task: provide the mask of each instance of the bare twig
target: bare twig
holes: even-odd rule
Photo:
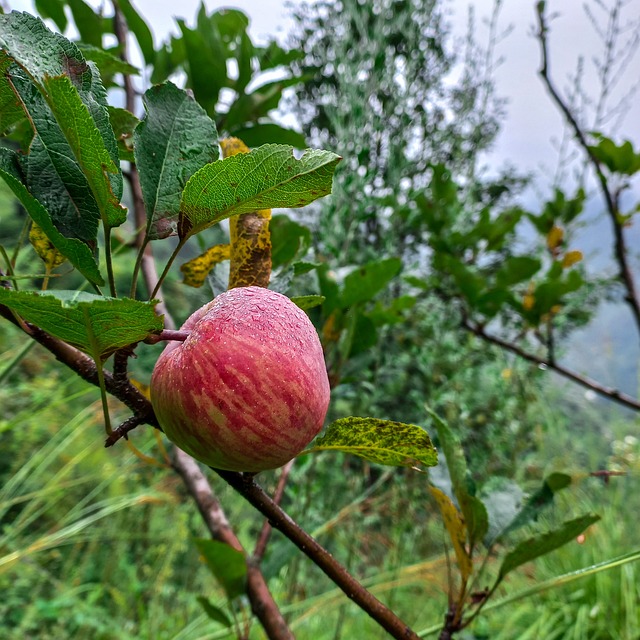
[[[272,529],[271,524],[267,518],[264,523],[253,553],[253,557],[256,562],[260,561],[265,553]],[[277,486],[273,498],[274,504],[280,505],[290,472],[295,462],[295,457],[285,465],[281,470]]]
[[[221,477],[269,520],[274,527],[280,531],[306,555],[352,600],[370,616],[394,638],[405,640],[416,640],[420,637],[391,610],[378,600],[356,579],[323,547],[294,521],[255,483],[253,474],[245,474],[219,470],[215,470]]]
[[[640,298],[637,291],[632,270],[628,258],[628,251],[624,234],[624,226],[620,218],[617,195],[611,189],[607,178],[600,162],[593,152],[579,123],[551,80],[549,69],[548,44],[547,40],[548,28],[545,18],[545,6],[543,2],[539,2],[537,6],[537,14],[539,27],[537,35],[541,50],[541,66],[539,73],[549,93],[572,129],[579,145],[583,150],[595,172],[605,203],[607,213],[612,225],[614,237],[614,251],[619,271],[618,276],[626,291],[625,299],[629,306],[634,318],[638,332],[640,333]]]

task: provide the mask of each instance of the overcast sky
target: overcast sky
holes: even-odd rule
[[[535,21],[534,0],[503,0],[500,22],[503,28],[512,27],[512,32],[498,45],[498,54],[505,58],[497,73],[498,94],[509,98],[508,112],[497,144],[490,158],[491,163],[497,165],[509,161],[525,171],[546,168],[551,173],[555,167],[557,156],[552,140],[561,137],[564,121],[549,99],[537,74],[540,58],[538,44],[531,34]],[[579,55],[585,56],[587,71],[587,84],[595,90],[592,58],[599,50],[600,42],[585,16],[582,3],[577,0],[546,0],[549,11],[558,11],[558,16],[552,23],[550,42],[552,74],[558,87],[568,87],[568,75],[574,71]],[[282,40],[292,24],[283,0],[232,0],[228,3],[210,0],[204,0],[209,11],[226,6],[234,6],[246,12],[251,17],[251,30],[254,38],[261,40],[274,35]],[[158,43],[175,27],[174,17],[183,17],[192,22],[200,4],[199,0],[134,0],[134,4],[149,22]],[[636,109],[625,120],[620,130],[615,132],[619,138],[630,138],[636,148],[640,147],[640,121]],[[470,3],[466,0],[448,0],[455,31],[461,35],[465,32],[467,10]],[[481,18],[488,17],[494,0],[474,0],[477,14],[478,37],[481,42],[486,36],[487,29]],[[640,55],[637,55],[627,72],[624,87],[640,80]],[[640,16],[640,2],[627,1],[625,15],[629,18]],[[33,2],[29,0],[9,0],[11,8],[33,11]],[[587,0],[587,4],[596,6],[596,0]],[[91,0],[93,4],[99,4],[100,0]],[[615,0],[604,0],[609,5]],[[635,105],[640,99],[640,93],[636,98]]]

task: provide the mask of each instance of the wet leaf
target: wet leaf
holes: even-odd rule
[[[6,182],[25,208],[34,222],[39,226],[56,249],[62,254],[91,282],[98,285],[105,284],[92,250],[87,244],[76,238],[69,238],[61,234],[55,226],[49,213],[41,203],[31,194],[23,183],[16,154],[8,149],[0,149],[0,175]]]
[[[63,340],[89,354],[105,358],[118,348],[143,340],[151,333],[161,331],[163,327],[163,319],[155,314],[154,309],[155,303],[149,303],[123,298],[109,298],[76,291],[51,291],[44,293],[29,291],[17,291],[0,288],[0,303],[15,311],[25,320],[37,326],[54,336]]]
[[[134,151],[146,208],[149,239],[159,239],[176,233],[182,192],[189,179],[200,169],[218,158],[218,139],[215,124],[198,103],[187,92],[168,82],[151,88],[144,95],[143,102],[146,112],[145,118],[136,128],[134,134]]]
[[[179,231],[180,238],[187,237],[231,216],[263,209],[282,207],[294,208],[304,206],[330,192],[333,174],[340,157],[328,151],[307,150],[299,160],[294,158],[291,147],[279,145],[266,145],[248,153],[232,156],[205,166],[190,179],[182,195]]]
[[[390,466],[417,468],[433,466],[437,463],[437,453],[427,433],[420,426],[367,417],[346,417],[338,420],[329,425],[324,435],[316,439],[309,450],[304,453],[332,450],[344,452],[359,456],[374,463]]]

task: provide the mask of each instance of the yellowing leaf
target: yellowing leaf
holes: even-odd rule
[[[197,288],[203,286],[206,277],[214,266],[219,263],[230,258],[230,245],[226,244],[220,244],[210,248],[202,254],[191,260],[181,265],[180,269],[183,274],[183,281],[186,285]]]
[[[467,580],[471,574],[473,565],[472,560],[468,553],[465,545],[467,536],[466,526],[462,515],[455,506],[450,498],[442,491],[436,487],[430,485],[429,490],[436,501],[441,512],[443,520],[453,546],[461,573],[461,577],[463,582]]]
[[[534,307],[535,303],[535,298],[534,296],[530,294],[526,294],[523,299],[523,305],[524,309],[528,311],[532,309]]]
[[[552,251],[556,249],[560,245],[563,240],[564,236],[564,231],[561,227],[555,226],[548,232],[547,238],[547,244],[548,248]]]
[[[583,259],[583,255],[581,251],[577,250],[567,251],[562,260],[562,268],[568,268],[579,262]]]
[[[66,261],[66,257],[61,253],[55,247],[45,234],[41,227],[33,222],[31,228],[29,235],[29,240],[37,254],[43,261],[48,270],[54,269],[62,264]]]
[[[238,215],[230,218],[230,238],[231,246],[229,284],[229,288],[252,286],[268,287],[272,266],[271,255],[271,242],[269,224],[271,217],[271,209],[265,209]],[[235,155],[249,152],[249,148],[239,138],[227,138],[220,141],[220,145],[225,158]]]

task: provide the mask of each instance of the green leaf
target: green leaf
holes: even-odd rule
[[[291,297],[291,301],[297,306],[301,309],[305,311],[320,305],[324,302],[325,299],[324,296],[318,295],[307,295],[303,296],[297,296]]]
[[[549,475],[543,482],[542,486],[533,494],[528,499],[522,508],[508,524],[499,534],[499,538],[502,538],[521,527],[535,521],[543,510],[553,502],[555,493],[567,487],[571,484],[571,476],[561,473],[556,472]]]
[[[176,232],[182,191],[193,174],[204,166],[218,158],[218,138],[215,124],[196,101],[187,92],[169,82],[151,87],[145,94],[143,100],[147,116],[136,128],[134,134],[134,149],[147,215],[148,232],[151,239],[163,238]]]
[[[89,354],[105,358],[118,348],[143,340],[150,334],[163,330],[163,319],[154,313],[155,302],[148,303],[124,298],[109,298],[76,291],[51,291],[44,293],[29,291],[17,291],[0,288],[0,302],[17,313],[25,320],[41,328],[52,335],[63,340]]]
[[[345,277],[340,299],[342,307],[348,307],[357,303],[369,301],[387,286],[390,281],[402,270],[402,261],[398,258],[390,258],[383,260],[368,263],[358,267]]]
[[[153,37],[152,33],[149,27],[140,15],[135,9],[129,0],[117,0],[117,3],[125,18],[128,28],[135,36],[143,56],[146,64],[153,64],[155,56]]]
[[[88,109],[81,99],[77,90],[66,75],[46,79],[44,83],[49,95],[49,100],[52,110],[70,145],[78,164],[87,180],[97,202],[103,222],[108,227],[120,226],[126,219],[127,209],[120,204],[119,199],[114,193],[109,174],[119,175],[119,167],[114,162],[105,146],[104,141]]]
[[[484,538],[489,527],[487,510],[481,500],[472,494],[473,482],[469,473],[463,449],[458,438],[444,421],[428,407],[424,407],[435,422],[439,438],[441,449],[445,456],[447,466],[452,483],[453,492],[464,517],[471,547]]]
[[[305,135],[292,129],[286,128],[274,123],[257,123],[252,125],[240,127],[230,132],[230,135],[240,138],[250,147],[257,147],[269,143],[273,143],[289,145],[298,149],[304,149],[307,145]]]
[[[83,42],[96,47],[101,47],[102,43],[103,23],[103,18],[82,0],[65,0],[70,8],[77,28]]]
[[[50,32],[41,21],[28,14],[15,12],[0,17],[0,46],[16,63],[7,70],[14,91],[35,130],[35,135],[31,143],[28,156],[24,160],[25,182],[30,191],[48,210],[57,229],[64,235],[91,242],[96,239],[100,210],[87,181],[65,137],[66,132],[59,127],[53,114],[45,86],[47,78],[67,76],[91,115],[111,159],[117,167],[117,172],[109,175],[111,189],[117,201],[121,198],[123,186],[122,177],[119,169],[117,145],[109,120],[105,91],[95,65],[86,62],[78,47],[60,35]]]
[[[11,74],[11,81],[35,130],[35,134],[30,146],[28,156],[21,157],[25,183],[31,193],[48,211],[55,226],[62,235],[95,245],[100,218],[100,211],[87,180],[77,162],[75,156],[45,99],[20,69]]]
[[[291,146],[265,145],[246,154],[238,154],[210,164],[198,171],[188,182],[182,196],[179,229],[180,238],[191,235],[233,215],[264,209],[283,207],[295,208],[304,206],[331,191],[333,173],[340,157],[328,151],[307,150],[299,160],[293,157]]]
[[[206,33],[188,28],[183,20],[177,20],[182,34],[181,41],[184,47],[186,59],[186,69],[188,80],[188,85],[193,91],[196,100],[207,112],[211,116],[215,115],[218,100],[221,89],[230,83],[227,77],[226,54],[220,43],[208,33],[214,27],[201,27]]]
[[[138,68],[120,58],[107,50],[80,42],[76,44],[86,59],[95,62],[99,70],[102,77],[109,76],[119,73],[129,75],[139,75],[140,72]]]
[[[215,540],[198,538],[194,540],[197,548],[210,570],[226,592],[227,597],[231,600],[244,594],[247,574],[247,563],[244,553],[224,543]]]
[[[25,118],[25,113],[10,84],[6,73],[11,63],[9,59],[5,58],[0,64],[0,134],[4,134],[14,125]]]
[[[272,249],[271,252],[273,269],[289,263],[299,255],[304,255],[311,245],[311,233],[308,227],[304,226],[293,220],[288,216],[283,214],[273,215],[269,223],[269,228],[271,236]]]
[[[518,567],[558,548],[573,540],[591,525],[600,519],[598,515],[589,514],[564,523],[559,529],[533,537],[522,542],[504,558],[498,577],[498,581],[502,580],[506,575]]]
[[[214,605],[206,598],[202,596],[198,596],[196,599],[200,604],[208,617],[212,620],[219,623],[225,627],[228,628],[232,626],[232,622],[222,609]]]
[[[311,448],[304,453],[332,450],[353,454],[375,463],[389,466],[419,468],[437,465],[437,453],[427,433],[420,426],[367,417],[348,417],[337,420],[328,426],[325,434],[315,440]]]
[[[18,198],[29,214],[42,230],[58,251],[91,282],[98,285],[103,285],[104,281],[101,275],[91,248],[81,240],[73,238],[68,238],[60,233],[53,223],[50,214],[40,202],[28,191],[27,187],[23,184],[16,154],[6,149],[0,149],[0,175]]]
[[[90,80],[91,72],[77,46],[59,34],[51,32],[41,20],[27,13],[12,12],[0,16],[0,47],[18,64],[25,69],[36,82],[42,84],[46,76],[69,75],[77,86],[85,86]]]
[[[56,25],[61,33],[66,30],[68,22],[64,9],[65,3],[61,0],[35,0],[35,8],[40,16],[51,19]]]
[[[109,106],[109,116],[110,120],[118,146],[118,150],[120,159],[132,162],[135,162],[133,146],[133,141],[134,131],[140,121],[136,116],[124,108],[113,107]]]
[[[501,286],[509,287],[520,282],[529,279],[539,271],[542,265],[540,260],[527,256],[512,256],[507,258],[496,275],[497,282]]]
[[[602,164],[603,164],[612,172],[630,176],[640,171],[640,153],[636,153],[630,141],[626,140],[620,145],[618,145],[610,139],[598,133],[593,133],[595,137],[599,138],[599,142],[597,146],[588,146],[589,150],[594,157]]]

